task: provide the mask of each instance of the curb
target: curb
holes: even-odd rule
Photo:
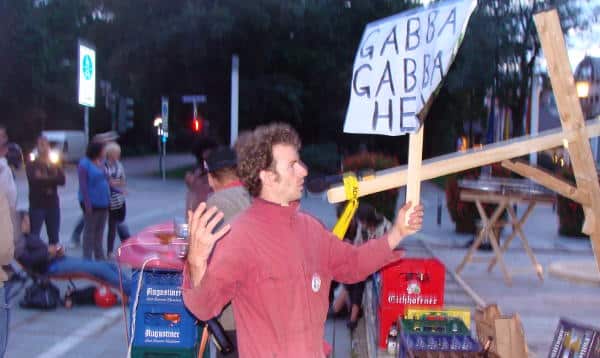
[[[600,286],[600,272],[598,270],[594,261],[559,261],[551,264],[549,267],[548,272],[554,276],[559,278],[578,283],[582,283]]]

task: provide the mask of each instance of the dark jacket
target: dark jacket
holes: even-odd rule
[[[27,164],[26,168],[29,185],[29,205],[33,208],[47,208],[59,206],[59,200],[57,192],[57,186],[61,186],[65,185],[65,176],[63,168],[59,165],[50,164],[36,159],[36,160]]]
[[[34,273],[42,274],[46,273],[51,262],[49,255],[48,246],[45,242],[35,235],[27,234],[22,234],[18,239],[24,241],[22,252],[16,252],[16,259],[26,270],[36,272]]]

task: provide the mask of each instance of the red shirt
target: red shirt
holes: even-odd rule
[[[204,276],[199,286],[192,289],[186,265],[184,272],[183,296],[186,307],[201,320],[207,320],[219,314],[226,303],[232,301],[237,330],[239,357],[323,357],[324,328],[328,306],[328,296],[331,279],[346,283],[358,282],[385,265],[402,257],[402,251],[391,251],[386,237],[370,241],[358,247],[340,241],[313,217],[298,210],[298,202],[286,207],[255,198],[251,207],[234,220],[230,232],[217,243],[210,259]]]

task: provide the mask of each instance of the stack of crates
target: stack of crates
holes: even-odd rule
[[[417,319],[400,319],[398,323],[400,330],[397,345],[399,358],[413,358],[462,357],[478,357],[481,347],[476,339],[472,338],[470,331],[461,319],[453,317],[443,317],[439,316],[434,319],[427,318]]]
[[[131,358],[196,358],[199,339],[200,328],[198,322],[184,306],[181,288],[182,282],[182,272],[152,269],[142,271],[138,270],[134,271],[132,277],[132,296],[130,300],[130,333],[133,338]],[[138,285],[141,276],[142,284],[138,299],[137,308],[134,307]],[[208,356],[207,351],[204,356]]]

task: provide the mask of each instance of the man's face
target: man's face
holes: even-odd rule
[[[47,138],[43,137],[39,137],[37,141],[37,148],[40,155],[46,155],[48,152],[49,154],[50,146],[50,145]]]
[[[302,195],[304,180],[308,173],[306,168],[299,158],[298,150],[294,146],[285,144],[277,144],[273,146],[273,158],[275,165],[274,175],[270,184],[265,186],[263,182],[263,189],[271,190],[274,197],[278,198],[280,203],[286,204],[300,199]]]

